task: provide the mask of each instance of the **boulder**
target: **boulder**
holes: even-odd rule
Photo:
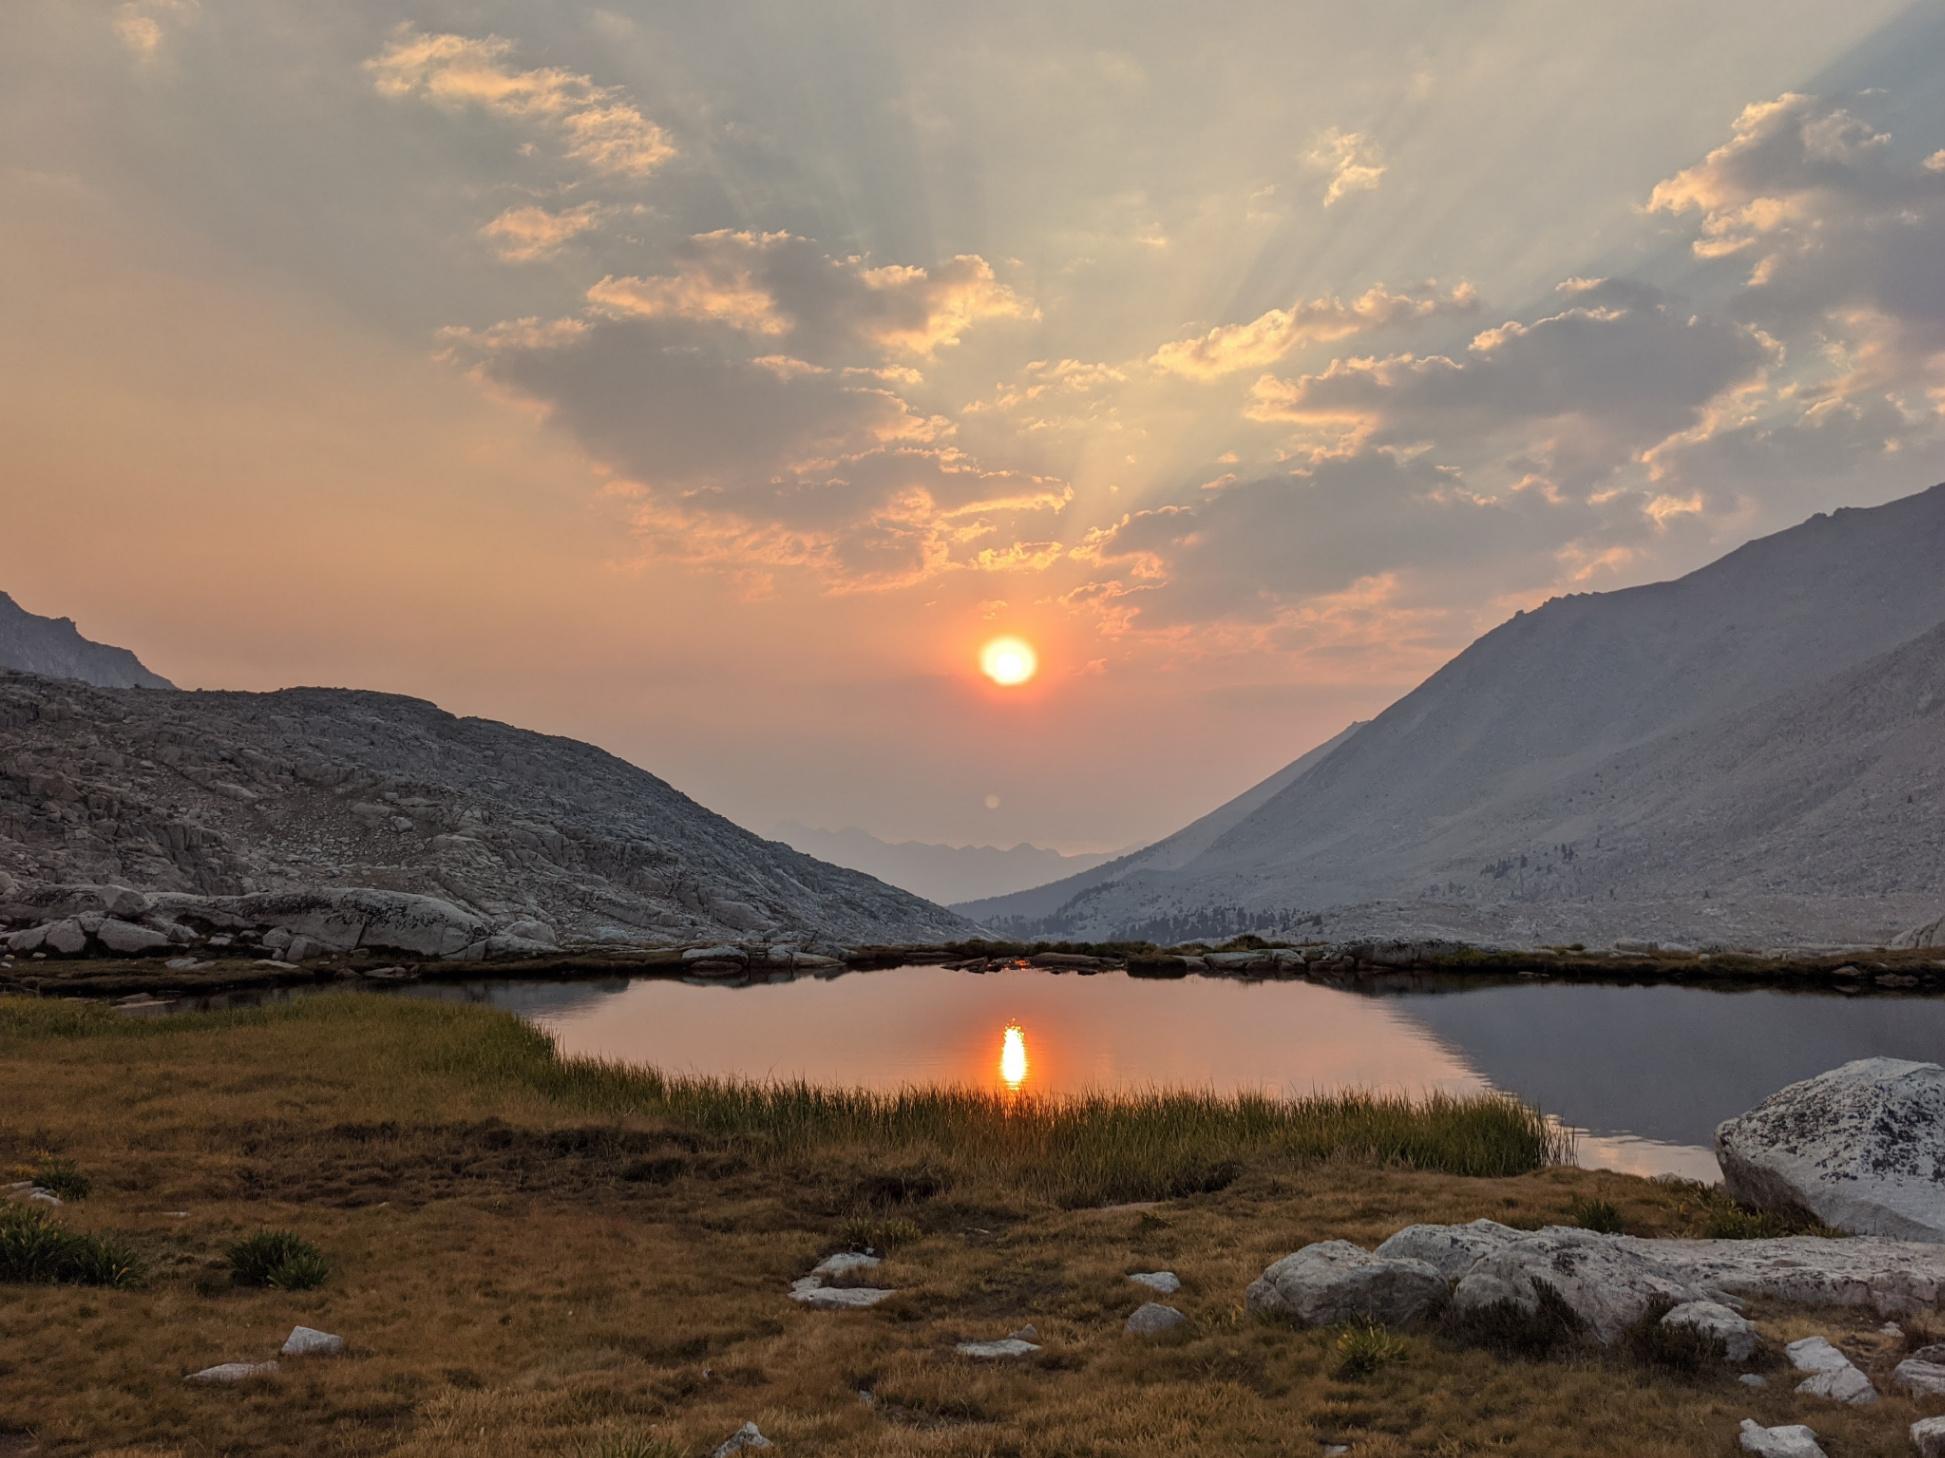
[[[164,934],[134,923],[106,916],[95,933],[97,940],[108,950],[124,955],[137,955],[168,945],[168,939]]]
[[[821,1277],[807,1276],[792,1283],[790,1298],[815,1310],[863,1309],[877,1304],[893,1294],[892,1289],[869,1287],[833,1287],[825,1285]]]
[[[1766,1428],[1748,1418],[1741,1422],[1739,1442],[1742,1449],[1761,1458],[1826,1458],[1813,1430],[1801,1424]]]
[[[773,1443],[762,1434],[754,1421],[748,1421],[713,1451],[712,1458],[731,1458],[735,1454],[748,1450],[763,1449],[773,1447]]]
[[[1918,949],[1938,947],[1945,947],[1945,915],[1928,923],[1910,929],[1894,938],[1890,945],[1898,949]]]
[[[1799,1393],[1853,1405],[1864,1405],[1876,1401],[1878,1395],[1866,1376],[1840,1351],[1822,1337],[1807,1337],[1791,1343],[1786,1347],[1786,1357],[1797,1371],[1809,1374],[1796,1388]]]
[[[742,947],[725,944],[707,947],[692,948],[683,952],[682,958],[685,963],[712,962],[747,964],[749,956]]]
[[[1188,1318],[1177,1309],[1167,1305],[1148,1301],[1139,1307],[1129,1317],[1124,1325],[1124,1332],[1129,1335],[1152,1336],[1164,1333],[1184,1325]]]
[[[1902,1361],[1894,1370],[1891,1381],[1893,1387],[1914,1397],[1945,1397],[1945,1365],[1920,1359],[1915,1356]]]
[[[300,1325],[294,1328],[281,1348],[282,1355],[288,1357],[335,1355],[341,1354],[346,1348],[343,1337]]]
[[[975,1341],[960,1343],[954,1349],[961,1355],[981,1360],[993,1360],[1015,1358],[1032,1355],[1041,1349],[1037,1344],[1020,1337],[1009,1337],[1003,1339],[988,1341]]]
[[[1914,1451],[1922,1458],[1945,1458],[1945,1415],[1923,1419],[1912,1424],[1909,1430],[1909,1435]]]
[[[1173,1272],[1165,1271],[1130,1274],[1129,1280],[1161,1295],[1172,1295],[1180,1289],[1181,1281]]]
[[[1344,1240],[1312,1244],[1273,1263],[1245,1292],[1246,1306],[1257,1315],[1283,1317],[1311,1327],[1363,1319],[1400,1327],[1424,1319],[1446,1300],[1448,1284],[1437,1268],[1422,1260],[1374,1255]]]
[[[550,949],[558,947],[558,935],[552,926],[533,918],[526,918],[511,922],[500,929],[500,935],[515,938],[525,942],[534,943]]]
[[[1945,1066],[1895,1059],[1861,1059],[1781,1090],[1749,1113],[1720,1125],[1715,1144],[1727,1189],[1737,1199],[1759,1208],[1805,1211],[1839,1230],[1945,1243]]]
[[[881,1258],[867,1253],[851,1252],[841,1252],[828,1257],[813,1268],[812,1275],[827,1281],[841,1277],[877,1268],[882,1264]]]
[[[1728,1361],[1735,1363],[1745,1362],[1753,1355],[1758,1344],[1756,1328],[1743,1316],[1721,1303],[1707,1301],[1686,1302],[1669,1310],[1662,1318],[1661,1326],[1692,1331],[1717,1343]]]
[[[44,930],[40,945],[46,951],[66,955],[77,955],[85,949],[88,938],[78,919],[70,918],[49,925]]]

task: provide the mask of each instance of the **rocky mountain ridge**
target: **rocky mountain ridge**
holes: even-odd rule
[[[723,939],[934,942],[970,932],[963,919],[909,894],[762,839],[697,804],[655,776],[587,744],[448,713],[420,700],[363,691],[307,688],[259,694],[108,689],[38,677],[0,674],[0,917],[20,927],[66,906],[74,887],[127,888],[161,901],[172,920],[236,910],[238,898],[371,894],[429,901],[388,915],[421,918],[444,952],[493,935],[526,942],[667,945]],[[371,912],[339,906],[336,911],[370,921]]]
[[[174,685],[152,672],[129,650],[95,642],[82,636],[71,619],[45,617],[26,611],[8,594],[0,590],[0,669],[85,682],[101,687],[167,689]]]
[[[1170,939],[1309,924],[1332,935],[1449,935],[1471,940],[1660,936],[1707,943],[1876,942],[1936,918],[1945,896],[1945,770],[1936,751],[1945,734],[1945,485],[1877,508],[1843,510],[1747,545],[1676,582],[1557,599],[1486,634],[1432,678],[1320,757],[1183,863],[1083,886],[1050,911],[1038,891],[965,908],[993,926],[1020,934]]]
[[[1024,842],[1008,847],[985,845],[960,846],[911,841],[888,841],[857,828],[833,831],[788,823],[776,826],[776,837],[794,848],[833,864],[846,866],[945,905],[1028,889],[1056,878],[1085,872],[1112,859],[1112,854],[1070,854]]]

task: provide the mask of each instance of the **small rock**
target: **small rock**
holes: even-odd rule
[[[1185,1324],[1187,1318],[1178,1309],[1159,1303],[1150,1302],[1142,1304],[1127,1320],[1123,1328],[1127,1334],[1141,1336],[1155,1336]]]
[[[1042,1350],[1034,1343],[1015,1336],[999,1340],[965,1342],[957,1345],[955,1349],[960,1355],[982,1360],[1005,1359],[1027,1356]]]
[[[1909,1354],[1911,1360],[1937,1365],[1945,1366],[1945,1343],[1934,1343],[1923,1347]]]
[[[274,1374],[279,1370],[279,1363],[275,1361],[256,1363],[236,1362],[220,1364],[189,1374],[183,1379],[187,1382],[209,1385],[235,1384]]]
[[[1756,1329],[1747,1319],[1728,1307],[1716,1302],[1697,1301],[1680,1304],[1666,1313],[1660,1322],[1664,1327],[1689,1329],[1719,1343],[1727,1360],[1736,1363],[1745,1362],[1754,1354],[1758,1340]]]
[[[1908,1431],[1914,1449],[1920,1458],[1945,1458],[1945,1415],[1924,1419],[1912,1424]]]
[[[1813,1430],[1803,1424],[1766,1428],[1749,1419],[1741,1422],[1740,1443],[1743,1450],[1763,1458],[1826,1458]]]
[[[748,1421],[713,1451],[712,1458],[726,1458],[746,1450],[771,1448],[775,1445],[762,1434],[754,1421]]]
[[[1766,1388],[1768,1384],[1767,1378],[1757,1373],[1744,1373],[1737,1379],[1742,1385],[1754,1389]]]
[[[1127,1279],[1162,1295],[1172,1295],[1180,1289],[1181,1283],[1178,1277],[1171,1271],[1158,1271],[1131,1274]]]
[[[1032,1342],[1037,1341],[1038,1337],[1037,1327],[1029,1322],[1008,1335],[1010,1339]]]
[[[1945,1366],[1913,1357],[1900,1363],[1894,1371],[1891,1382],[1894,1387],[1915,1397],[1945,1397]]]
[[[794,1282],[789,1293],[792,1300],[818,1310],[864,1309],[875,1305],[895,1293],[890,1289],[867,1287],[832,1287],[824,1285],[821,1278],[809,1275]]]
[[[826,1280],[877,1267],[882,1264],[881,1258],[867,1253],[851,1252],[841,1252],[828,1257],[813,1268],[812,1275]]]
[[[1866,1375],[1840,1351],[1822,1337],[1809,1337],[1790,1343],[1785,1353],[1796,1371],[1811,1374],[1795,1388],[1799,1393],[1852,1405],[1865,1405],[1877,1401],[1878,1394]]]
[[[281,1349],[282,1355],[292,1357],[341,1354],[346,1347],[343,1337],[300,1325],[294,1328]]]

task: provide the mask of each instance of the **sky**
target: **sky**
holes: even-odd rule
[[[1111,850],[1162,836],[1408,690],[1485,629],[1552,596],[1661,580],[1823,509],[1885,502],[1945,477],[1945,10],[1876,0],[1375,4],[784,0],[538,6],[477,0],[7,0],[0,27],[0,587],[190,687],[362,686],[600,743],[747,825],[857,826],[887,838]],[[1039,676],[1005,690],[978,675],[979,646],[1001,633],[1037,646]]]

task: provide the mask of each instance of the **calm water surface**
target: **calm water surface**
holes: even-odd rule
[[[667,1071],[795,1079],[878,1090],[936,1082],[1049,1093],[1177,1087],[1297,1093],[1346,1088],[1513,1092],[1578,1130],[1583,1165],[1714,1179],[1713,1128],[1784,1085],[1857,1057],[1880,1055],[1935,1060],[1945,1054],[1945,999],[1643,986],[1424,984],[1405,991],[1354,992],[1308,983],[1196,978],[1162,980],[1021,970],[979,974],[914,967],[737,987],[652,979],[419,985],[413,994],[478,1001],[515,1011],[556,1034],[565,1050],[654,1065]]]

